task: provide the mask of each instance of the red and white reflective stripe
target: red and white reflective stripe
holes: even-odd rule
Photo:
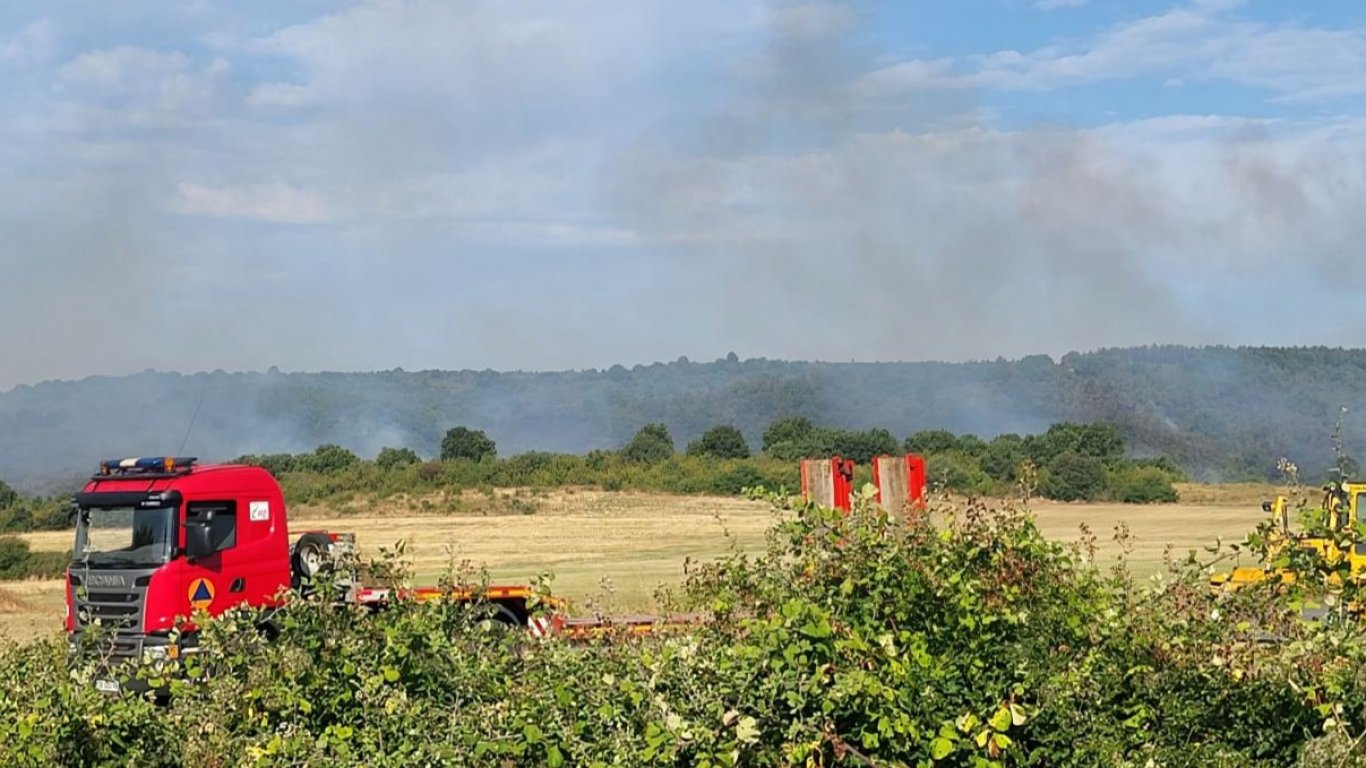
[[[552,623],[549,618],[542,616],[533,616],[528,618],[528,632],[534,637],[540,638],[549,636],[552,632]]]

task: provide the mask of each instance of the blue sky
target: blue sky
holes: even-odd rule
[[[1356,2],[1017,0],[934,2],[573,1],[366,2],[9,3],[0,12],[0,386],[139,370],[469,368],[559,369],[725,355],[841,360],[979,359],[1146,343],[1366,344],[1366,270],[1361,260],[1366,204],[1366,5]]]

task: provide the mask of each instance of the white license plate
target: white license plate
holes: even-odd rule
[[[120,684],[114,680],[95,680],[95,688],[99,691],[107,693],[117,693],[120,689]]]

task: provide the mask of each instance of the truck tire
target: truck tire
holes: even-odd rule
[[[330,537],[321,533],[307,533],[300,537],[295,546],[291,561],[294,579],[298,583],[305,579],[312,579],[331,568],[333,543]]]
[[[525,629],[516,613],[505,605],[498,603],[490,603],[481,609],[482,618],[475,625],[485,637],[487,642],[491,642],[516,656],[522,654],[527,646]]]
[[[491,603],[482,610],[483,615],[480,623],[487,628],[496,631],[505,631],[511,629],[517,629],[521,628],[521,622],[516,614],[506,606],[499,603]]]

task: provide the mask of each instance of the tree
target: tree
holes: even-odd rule
[[[380,450],[375,460],[376,466],[388,470],[419,463],[421,459],[417,453],[409,448],[397,448],[385,447]]]
[[[1098,458],[1091,456],[1085,456],[1069,451],[1056,456],[1047,466],[1039,487],[1040,492],[1046,497],[1060,501],[1095,500],[1105,492],[1107,485],[1104,463]]]
[[[1002,482],[1010,482],[1015,480],[1019,467],[1028,457],[1024,447],[1024,439],[1018,435],[1009,433],[1000,435],[988,443],[980,459],[981,468],[995,480]]]
[[[1054,458],[1068,452],[1109,462],[1122,458],[1124,451],[1124,443],[1113,425],[1102,423],[1083,424],[1064,422],[1051,425],[1044,435],[1026,437],[1026,447],[1035,463],[1046,467]]]
[[[19,494],[10,486],[3,481],[0,481],[0,510],[14,505],[19,499]]]
[[[829,448],[822,451],[822,455],[832,454],[851,459],[860,464],[869,463],[875,456],[896,454],[902,446],[887,429],[877,428],[865,431],[841,430],[822,430],[827,436],[820,448]]]
[[[741,459],[750,457],[750,450],[741,432],[736,427],[728,425],[719,425],[710,428],[698,439],[688,445],[687,454],[691,456],[709,456],[725,459]]]
[[[481,430],[473,430],[463,426],[457,426],[447,431],[442,441],[440,455],[441,460],[467,459],[477,461],[496,458],[496,443]]]
[[[661,423],[652,423],[644,426],[636,434],[622,449],[622,456],[631,461],[651,464],[664,461],[672,457],[675,452],[674,442],[665,425]]]
[[[959,438],[947,430],[941,429],[931,429],[918,432],[906,438],[904,445],[906,452],[925,455],[937,453],[945,453],[959,448]]]
[[[804,442],[814,433],[816,429],[809,419],[799,416],[782,418],[770,424],[765,430],[762,437],[762,450],[766,453],[770,453],[775,446],[782,444],[799,444]]]
[[[351,451],[338,445],[332,444],[325,444],[317,447],[312,454],[300,457],[306,469],[326,474],[337,473],[360,463],[359,457]]]

